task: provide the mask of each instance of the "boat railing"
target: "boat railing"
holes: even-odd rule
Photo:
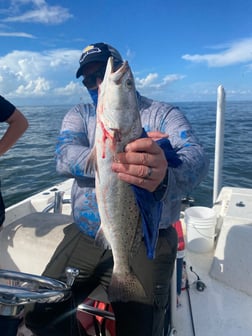
[[[62,213],[62,210],[63,204],[71,204],[71,200],[70,198],[64,199],[64,191],[56,191],[54,195],[54,201],[48,204],[44,210],[42,212],[46,213],[51,211],[52,209],[54,213]]]

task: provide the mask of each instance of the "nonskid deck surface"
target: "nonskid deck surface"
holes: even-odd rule
[[[245,336],[252,335],[252,297],[251,293],[252,273],[251,269],[252,245],[247,243],[252,240],[252,189],[224,187],[221,191],[217,200],[213,208],[217,215],[217,222],[216,231],[218,235],[212,252],[204,253],[195,253],[187,249],[185,256],[186,267],[189,283],[189,290],[183,290],[179,300],[179,304],[174,317],[176,330],[179,336],[211,336],[215,335],[240,336]],[[207,286],[203,291],[197,290],[196,282],[198,278]],[[192,318],[194,324],[195,334],[193,333],[192,322]]]
[[[187,271],[190,285],[189,292],[196,336],[211,336],[215,335],[232,336],[247,336],[252,335],[252,326],[251,322],[252,316],[252,297],[240,291],[234,289],[214,279],[209,276],[209,271],[212,261],[213,253],[201,254],[186,252],[186,259]],[[193,336],[191,317],[187,291],[183,290],[179,300],[179,304],[175,316],[175,325],[178,336]],[[189,270],[191,265],[193,269],[197,274],[207,287],[201,292],[196,289],[196,283],[197,277]]]

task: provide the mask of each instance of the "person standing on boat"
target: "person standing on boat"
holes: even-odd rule
[[[144,178],[144,188],[152,193],[157,202],[162,200],[163,208],[159,228],[159,236],[153,261],[147,258],[144,240],[130,265],[146,291],[146,300],[135,302],[111,302],[116,318],[116,336],[163,336],[165,312],[169,304],[169,291],[177,247],[177,234],[172,226],[180,217],[181,198],[189,193],[207,174],[209,162],[188,121],[180,110],[166,103],[158,102],[142,96],[137,91],[137,96],[143,127],[150,137],[139,139],[131,143],[132,150],[126,153],[120,153],[120,163],[114,162],[111,169],[118,173],[118,178],[140,187]],[[56,150],[57,170],[60,174],[74,178],[71,197],[74,222],[65,229],[65,236],[42,275],[65,281],[64,271],[66,266],[76,267],[81,271],[73,285],[72,311],[69,302],[46,305],[38,303],[26,316],[26,325],[37,335],[85,335],[84,331],[78,328],[75,318],[70,320],[70,312],[75,313],[75,308],[100,284],[106,289],[109,284],[113,266],[113,257],[110,249],[104,250],[94,245],[95,237],[100,225],[100,220],[96,200],[94,171],[92,176],[85,175],[84,168],[94,143],[96,123],[96,110],[98,95],[98,86],[103,79],[108,58],[112,55],[115,65],[121,66],[123,60],[118,51],[107,43],[96,43],[88,46],[83,50],[76,75],[77,79],[83,75],[83,83],[93,100],[93,104],[78,104],[69,111],[64,118]],[[152,136],[156,132],[155,136],[169,138],[173,153],[178,157],[179,164],[172,165],[172,160],[167,162],[164,152]],[[125,165],[129,167],[127,174],[124,169]],[[138,175],[140,171],[149,173],[147,174]],[[150,179],[149,166],[152,166]],[[144,152],[146,160],[142,159]]]
[[[9,125],[7,129],[0,139],[0,156],[7,152],[16,142],[22,135],[26,130],[28,126],[28,122],[24,115],[11,103],[7,100],[4,97],[0,96],[0,122],[5,122]],[[3,223],[5,218],[5,208],[3,200],[1,193],[1,189],[0,190],[0,227]],[[1,183],[0,186],[1,187]]]

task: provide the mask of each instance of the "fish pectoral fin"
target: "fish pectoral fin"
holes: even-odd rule
[[[111,248],[110,247],[110,245],[105,236],[102,228],[102,224],[101,224],[99,229],[96,235],[95,240],[95,244],[100,247],[107,249]]]
[[[96,147],[94,147],[91,151],[89,156],[86,162],[86,164],[84,168],[84,174],[86,175],[90,175],[93,173],[91,172],[97,171],[97,164]]]

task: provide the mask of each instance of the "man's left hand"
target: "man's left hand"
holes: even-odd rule
[[[164,178],[168,167],[168,164],[162,149],[159,146],[153,139],[167,138],[168,136],[159,132],[150,132],[148,138],[140,138],[128,144],[123,153],[118,153],[112,165],[112,170],[118,174],[118,178],[124,181],[135,185],[145,189],[151,192],[155,191]]]

